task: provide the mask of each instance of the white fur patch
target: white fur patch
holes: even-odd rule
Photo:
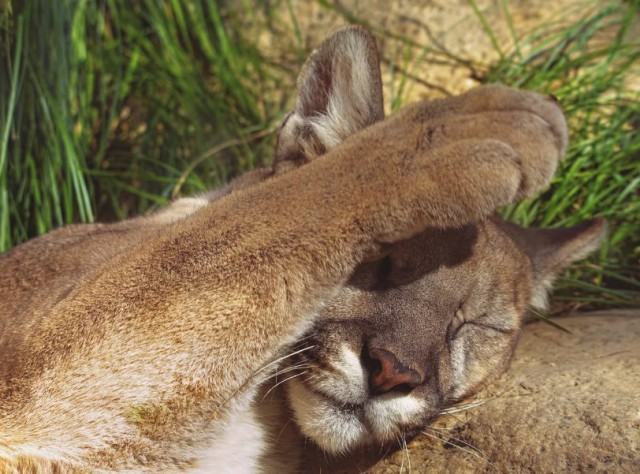
[[[375,90],[368,61],[368,45],[365,39],[356,34],[346,36],[342,45],[343,55],[349,59],[350,67],[350,76],[345,84],[339,73],[334,75],[336,81],[331,89],[326,112],[322,115],[312,118],[310,122],[318,137],[328,150],[339,144],[345,139],[369,124],[363,122],[370,118],[372,104],[371,91]]]
[[[534,309],[544,310],[548,309],[549,305],[549,295],[552,289],[553,282],[553,278],[548,278],[536,283],[532,291],[531,299],[530,304]]]
[[[359,356],[347,346],[343,345],[341,349],[341,356],[338,362],[334,364],[335,368],[341,372],[345,378],[349,380],[351,385],[356,385],[360,391],[364,391],[367,384],[368,377],[368,373],[362,366]]]
[[[467,349],[466,349],[465,344],[466,338],[462,337],[458,337],[452,342],[451,351],[452,379],[454,382],[455,389],[453,391],[453,397],[459,397],[463,395],[466,384],[465,370],[467,365],[466,356]]]
[[[365,402],[368,396],[368,372],[363,368],[358,355],[346,345],[342,345],[340,355],[337,359],[328,360],[332,369],[341,375],[336,377],[334,373],[318,373],[314,381],[313,385],[315,389],[335,400],[351,404],[361,404]]]
[[[242,403],[235,402],[229,416],[220,432],[198,456],[199,460],[197,466],[188,472],[195,474],[215,473],[244,474],[251,474],[259,471],[258,461],[260,456],[267,447],[265,439],[264,429],[261,425],[255,412],[255,407],[250,406],[249,397],[242,397],[246,400]]]
[[[397,435],[402,432],[402,426],[414,423],[416,418],[420,418],[425,411],[427,402],[408,395],[387,394],[382,396],[372,398],[365,408],[365,416],[371,428],[379,440],[387,442],[395,440]]]
[[[330,453],[343,453],[363,443],[370,435],[366,427],[358,418],[358,414],[351,411],[344,410],[328,401],[318,394],[309,390],[300,382],[296,379],[292,379],[288,384],[288,393],[291,406],[294,412],[295,418],[304,435],[314,440],[321,448]]]

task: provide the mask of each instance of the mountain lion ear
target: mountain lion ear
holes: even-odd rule
[[[534,308],[546,309],[548,301],[548,293],[554,280],[563,269],[573,262],[585,257],[599,247],[606,233],[607,225],[605,218],[599,218],[587,221],[570,228],[541,229],[537,228],[523,228],[513,224],[504,222],[503,227],[511,237],[531,259],[534,271],[534,286],[530,303]]]
[[[384,118],[382,90],[378,54],[374,39],[366,29],[351,26],[338,30],[313,51],[303,66],[297,82],[297,96],[295,108],[285,117],[278,128],[274,165],[275,172],[301,165],[325,153],[356,132]]]

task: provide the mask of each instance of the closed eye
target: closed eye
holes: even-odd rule
[[[497,332],[503,334],[511,334],[514,332],[514,328],[503,327],[487,322],[489,319],[486,312],[477,318],[471,319],[466,319],[461,309],[458,309],[456,312],[449,325],[446,332],[447,341],[454,339],[462,327],[468,324],[481,329],[482,330],[487,330]]]
[[[473,319],[466,319],[459,309],[452,320],[447,330],[447,341],[455,338],[457,334],[463,326],[468,325],[478,328],[485,331],[492,331],[504,334],[513,334],[514,330],[513,328],[496,325],[490,321],[487,314],[485,313],[478,317]]]
[[[490,324],[480,321],[469,321],[468,323],[486,330],[490,330],[504,334],[511,334],[515,331],[511,328],[499,327],[495,325]]]
[[[466,321],[482,329],[496,332],[504,334],[512,334],[520,329],[519,320],[515,312],[503,309],[499,311],[492,311],[491,314],[487,313],[483,313],[478,317],[468,321]]]

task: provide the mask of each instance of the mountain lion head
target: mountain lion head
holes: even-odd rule
[[[589,221],[570,229],[524,229],[494,216],[477,224],[444,230],[428,229],[421,234],[386,247],[385,251],[362,264],[329,304],[325,305],[314,327],[304,336],[287,361],[294,374],[285,384],[289,403],[302,433],[330,453],[343,453],[362,445],[388,443],[417,433],[445,408],[474,393],[507,369],[520,333],[527,307],[545,308],[547,292],[555,276],[569,264],[597,247],[606,227],[603,220]],[[375,43],[365,30],[350,27],[335,34],[313,52],[299,75],[297,104],[280,125],[274,168],[276,173],[300,166],[323,154],[359,130],[384,118],[380,72]],[[493,94],[504,110],[521,109],[536,112],[542,121],[554,122],[544,107],[556,99],[533,94],[512,103],[502,86],[485,86],[461,96],[460,108]],[[427,131],[427,139],[437,141],[448,136],[447,114],[460,111],[435,100],[432,111],[443,118],[440,126]],[[501,127],[501,119],[498,115],[491,127]],[[566,146],[566,135],[557,138]]]

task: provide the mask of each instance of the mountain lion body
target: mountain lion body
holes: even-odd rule
[[[359,27],[337,31],[311,55],[300,74],[296,107],[280,124],[273,168],[249,172],[222,189],[200,197],[181,199],[156,214],[113,224],[78,225],[59,229],[20,245],[0,257],[0,472],[84,472],[89,471],[166,472],[279,472],[299,469],[302,446],[307,438],[331,455],[345,453],[362,446],[391,444],[415,433],[446,407],[467,396],[503,372],[510,358],[528,305],[544,305],[545,291],[558,270],[596,246],[605,224],[597,220],[572,229],[526,230],[493,217],[494,210],[530,195],[546,186],[566,148],[567,129],[560,107],[549,97],[499,86],[485,86],[453,99],[414,104],[384,119],[377,52],[372,37]]]

